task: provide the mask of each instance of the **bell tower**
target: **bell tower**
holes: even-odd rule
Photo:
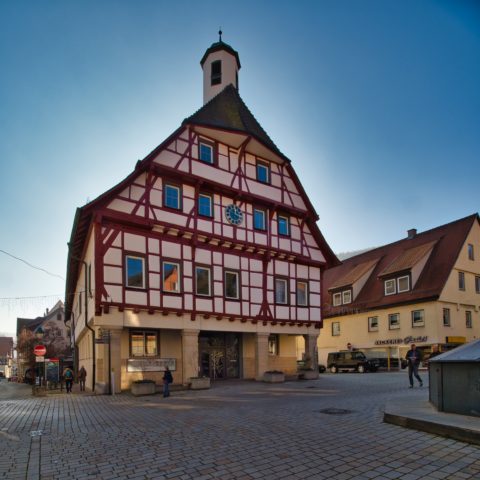
[[[238,53],[230,46],[222,41],[222,31],[219,29],[219,41],[211,45],[207,50],[203,56],[200,63],[203,70],[203,103],[205,104],[224,89],[227,85],[232,84],[238,91],[238,72],[241,67]]]

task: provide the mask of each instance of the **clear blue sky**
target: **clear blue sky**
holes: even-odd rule
[[[218,26],[223,27],[223,39],[240,53],[240,95],[280,149],[290,158],[320,217],[319,226],[335,253],[391,243],[405,236],[408,228],[426,230],[479,211],[480,149],[480,1],[381,0],[253,1],[93,1],[53,0],[20,2],[4,0],[0,2],[0,249],[65,278],[67,247],[76,208],[112,187],[132,171],[137,160],[144,157],[202,105],[202,77],[199,62],[206,49],[218,39]],[[35,317],[64,296],[64,280],[32,268],[0,252],[0,333],[15,333],[16,317]]]

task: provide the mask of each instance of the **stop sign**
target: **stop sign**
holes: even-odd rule
[[[43,345],[39,345],[35,346],[33,351],[36,356],[44,356],[46,353],[46,347]]]

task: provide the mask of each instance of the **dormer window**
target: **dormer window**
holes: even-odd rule
[[[221,62],[222,61],[218,60],[211,63],[211,85],[217,85],[221,83],[221,73],[222,75],[221,66]]]
[[[400,277],[391,279],[385,280],[384,285],[384,289],[385,295],[393,295],[393,294],[406,292],[410,290],[410,275],[405,275]]]
[[[350,289],[345,289],[347,290],[340,291],[333,293],[333,306],[339,306],[345,304],[350,304],[352,301],[352,290]]]
[[[406,292],[410,290],[410,279],[408,275],[407,276],[403,276],[398,278],[397,281],[397,287],[398,293]]]

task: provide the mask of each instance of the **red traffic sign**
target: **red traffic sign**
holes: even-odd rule
[[[43,345],[36,345],[33,350],[35,355],[38,356],[44,356],[46,353],[46,347]]]

